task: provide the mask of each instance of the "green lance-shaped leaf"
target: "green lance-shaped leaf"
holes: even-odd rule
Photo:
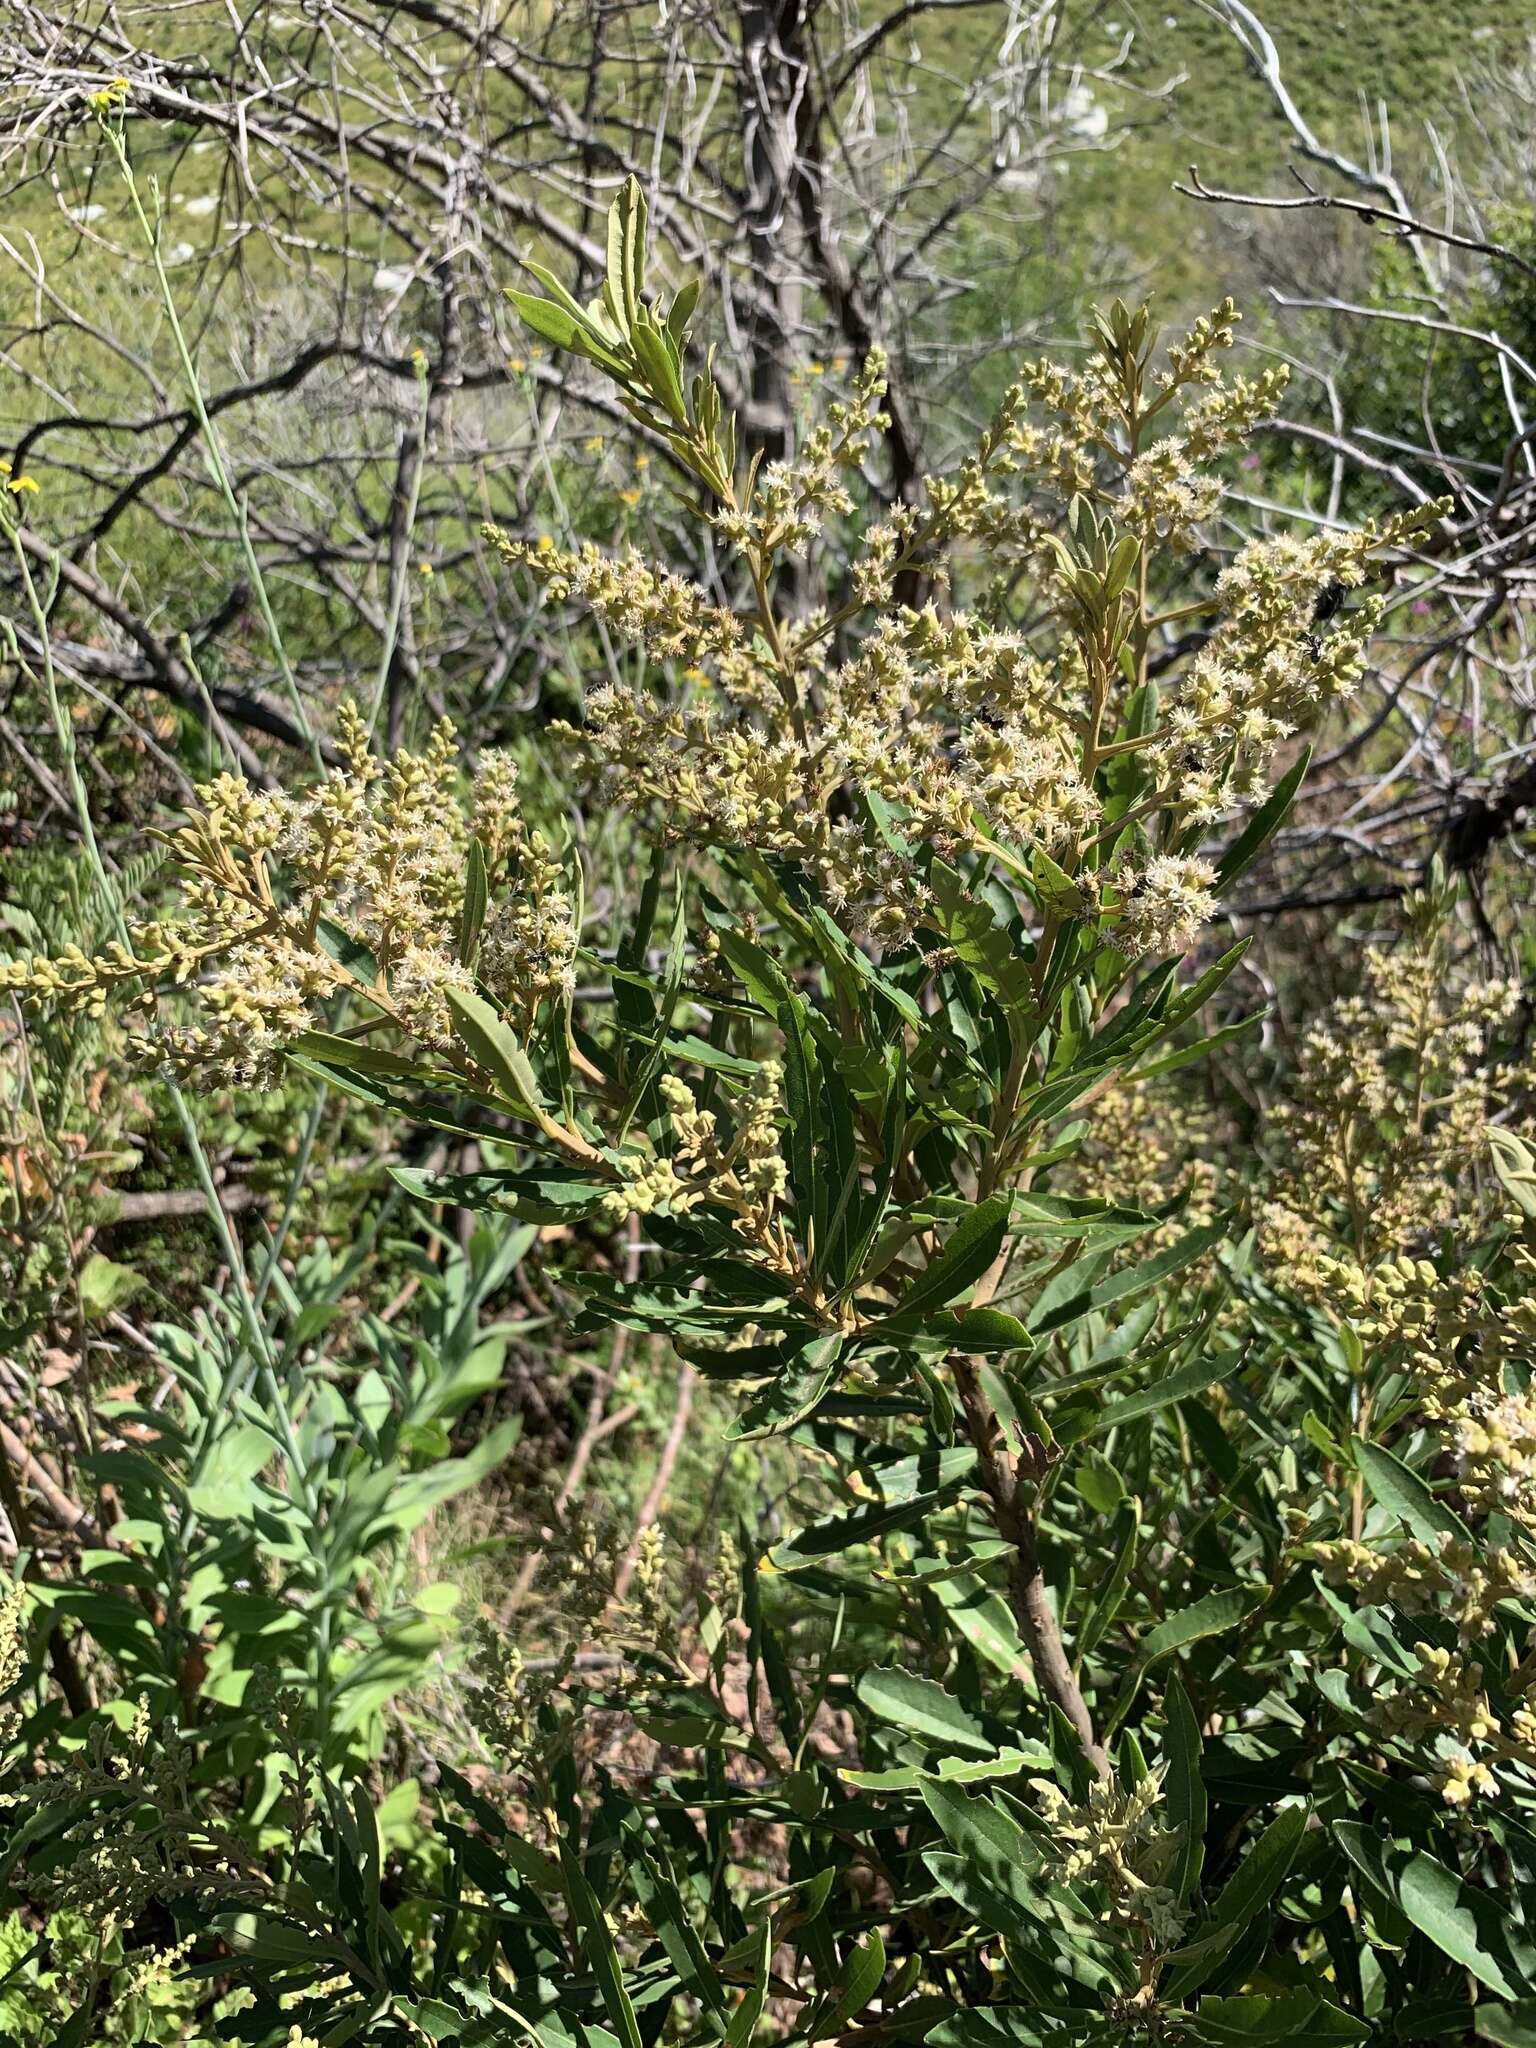
[[[1012,1209],[1008,1196],[997,1195],[969,1209],[933,1260],[908,1288],[894,1310],[892,1320],[922,1317],[946,1305],[988,1271],[1001,1250]]]
[[[898,1502],[874,1501],[849,1513],[815,1522],[773,1547],[768,1560],[777,1571],[792,1572],[899,1530],[916,1526],[952,1497],[958,1479],[943,1489]]]
[[[1494,1896],[1468,1886],[1455,1872],[1424,1850],[1399,1847],[1374,1829],[1350,1822],[1336,1822],[1332,1833],[1371,1892],[1384,1899],[1444,1952],[1486,1986],[1505,1997],[1528,1997],[1536,1987],[1532,1974],[1536,1960],[1525,1937]]]
[[[773,1945],[773,1930],[771,1921],[765,1920],[752,1939],[751,1979],[748,1988],[730,2020],[725,2048],[747,2048],[754,2036],[766,1998]]]
[[[1471,1543],[1471,1533],[1460,1517],[1434,1494],[1425,1481],[1391,1452],[1356,1436],[1351,1443],[1354,1458],[1375,1500],[1402,1520],[1417,1539],[1433,1546],[1444,1536]]]
[[[640,310],[647,217],[645,197],[636,177],[628,177],[607,216],[607,265],[602,301],[621,332],[632,340],[632,330]]]
[[[1089,1434],[1102,1433],[1189,1397],[1230,1377],[1245,1361],[1246,1353],[1238,1351],[1194,1361],[1150,1386],[1107,1405],[1093,1423]]]
[[[815,1337],[790,1353],[783,1368],[771,1385],[756,1396],[724,1432],[726,1439],[739,1442],[785,1433],[813,1413],[834,1382],[844,1345],[843,1336],[834,1332]]]
[[[465,892],[459,927],[458,956],[462,965],[473,964],[486,911],[488,892],[484,850],[479,837],[471,837],[466,859]]]
[[[1269,1903],[1289,1872],[1307,1825],[1307,1809],[1298,1805],[1283,1808],[1248,1852],[1215,1901],[1205,1922],[1185,1946],[1190,1959],[1177,1971],[1167,1989],[1170,2001],[1182,1998],[1203,1983]]]
[[[1262,806],[1257,810],[1221,862],[1217,874],[1217,890],[1224,893],[1257,860],[1290,811],[1310,763],[1311,749],[1303,749],[1298,759],[1275,786]]]
[[[1106,606],[1114,601],[1127,586],[1140,555],[1140,543],[1136,536],[1128,534],[1120,537],[1111,549],[1103,581],[1102,596]]]
[[[860,1935],[850,1947],[839,1971],[837,1981],[824,2007],[810,2026],[807,2039],[815,2041],[840,2032],[865,2009],[878,1990],[884,1976],[886,1960],[883,1938],[877,1928],[870,1928]]]
[[[1506,1193],[1527,1221],[1536,1221],[1536,1154],[1526,1142],[1515,1133],[1497,1126],[1489,1126],[1485,1132],[1495,1173]]]
[[[1235,1628],[1251,1611],[1260,1596],[1255,1590],[1236,1589],[1208,1594],[1158,1624],[1141,1639],[1137,1651],[1138,1662],[1149,1664],[1194,1642]]]
[[[934,1681],[899,1667],[874,1667],[860,1675],[856,1692],[864,1706],[878,1717],[919,1736],[934,1747],[947,1752],[959,1749],[986,1756],[996,1755],[996,1747],[982,1727],[952,1694]]]
[[[1180,1842],[1169,1886],[1180,1900],[1196,1889],[1203,1864],[1207,1801],[1201,1770],[1202,1750],[1200,1731],[1187,1694],[1177,1674],[1169,1679],[1164,1696],[1167,1725],[1164,1746],[1166,1764],[1165,1795],[1169,1818],[1179,1832]]]
[[[649,390],[678,428],[686,428],[687,414],[681,377],[681,366],[668,333],[654,322],[646,308],[639,307],[631,331],[631,343]]]
[[[699,1939],[680,1894],[668,1874],[643,1846],[643,1831],[638,1828],[630,1832],[629,1878],[638,1902],[684,1986],[697,1998],[706,2011],[723,2023],[715,2029],[721,2033],[727,2008],[721,1983]]]
[[[449,989],[447,998],[458,1036],[477,1064],[490,1074],[510,1104],[532,1114],[545,1106],[544,1099],[531,1065],[514,1032],[485,999],[471,993]]]
[[[1225,1239],[1230,1225],[1230,1215],[1189,1231],[1176,1242],[1138,1264],[1098,1278],[1095,1260],[1085,1260],[1063,1272],[1042,1292],[1026,1322],[1029,1330],[1039,1336],[1064,1328],[1117,1301],[1129,1301],[1191,1265]]]
[[[608,2019],[625,2048],[647,2048],[627,1989],[617,1947],[600,1902],[570,1847],[562,1842],[560,1856],[564,1885]]]
[[[689,322],[697,305],[701,290],[700,280],[694,279],[685,284],[677,293],[667,317],[667,329],[680,356],[686,341]]]

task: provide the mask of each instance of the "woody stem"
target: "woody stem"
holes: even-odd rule
[[[1101,1777],[1108,1776],[1108,1762],[1066,1650],[1041,1563],[1033,1505],[1021,1481],[1018,1458],[1008,1447],[999,1418],[984,1388],[977,1358],[959,1353],[954,1360],[955,1378],[968,1433],[977,1455],[979,1473],[999,1535],[1009,1544],[1008,1583],[1010,1602],[1042,1696],[1061,1709],[1077,1735],[1087,1758]],[[1006,1250],[977,1284],[972,1305],[985,1305],[1001,1280]]]
[[[983,1389],[974,1357],[960,1356],[955,1359],[956,1380],[970,1438],[976,1450],[981,1483],[991,1502],[994,1525],[1011,1548],[1008,1559],[1008,1595],[1042,1695],[1061,1709],[1075,1731],[1087,1757],[1101,1777],[1108,1775],[1108,1761],[1095,1733],[1092,1718],[1069,1659],[1041,1565],[1034,1515],[1020,1485],[1016,1458],[1005,1447],[998,1418]]]

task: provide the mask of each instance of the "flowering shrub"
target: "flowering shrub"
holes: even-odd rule
[[[183,911],[107,950],[0,967],[8,987],[92,1010],[126,991],[146,1056],[188,1073],[263,1079],[289,1058],[402,1122],[475,1142],[473,1170],[396,1169],[412,1196],[559,1229],[586,1325],[659,1337],[733,1400],[729,1439],[793,1461],[775,1529],[718,1532],[712,1568],[688,1581],[652,1538],[613,1611],[599,1544],[572,1547],[566,1644],[541,1660],[489,1644],[472,1698],[497,1796],[441,1758],[439,1825],[407,1884],[391,1881],[373,1809],[293,1738],[290,1848],[272,1864],[233,1840],[151,1729],[24,1789],[30,1842],[54,1829],[42,1879],[77,1859],[114,1924],[161,1900],[209,1974],[243,1977],[253,2000],[225,2029],[242,2040],[619,2042],[873,2039],[936,2044],[1527,2039],[1536,1980],[1530,1728],[1531,1272],[1536,1173],[1515,1129],[1527,1077],[1491,1052],[1513,992],[1453,987],[1444,891],[1303,1048],[1281,1168],[1247,1232],[1239,1177],[1167,1155],[1117,1166],[1158,1077],[1200,1057],[1195,1021],[1244,951],[1210,942],[1224,894],[1282,820],[1305,768],[1300,733],[1356,681],[1377,611],[1374,561],[1411,543],[1414,526],[1251,542],[1207,568],[1219,460],[1274,403],[1280,379],[1220,381],[1231,307],[1160,348],[1145,312],[1111,308],[1077,371],[1028,364],[973,452],[912,505],[872,514],[866,474],[881,426],[878,359],[787,463],[743,466],[709,368],[685,375],[692,294],[665,308],[644,296],[644,206],[632,185],[615,207],[602,297],[517,298],[536,333],[591,360],[696,490],[721,572],[708,590],[644,559],[495,536],[515,582],[634,646],[565,741],[600,800],[623,807],[654,852],[635,925],[610,944],[587,922],[584,863],[526,828],[504,756],[461,767],[446,726],[417,754],[376,761],[360,714],[342,713],[334,768],[307,793],[272,796],[222,777],[172,840]],[[640,1264],[612,1257],[614,1228],[639,1218]],[[1169,628],[1199,620],[1187,652],[1165,660]]]

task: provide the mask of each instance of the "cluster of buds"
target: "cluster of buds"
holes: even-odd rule
[[[1127,1792],[1111,1775],[1093,1783],[1083,1804],[1075,1806],[1050,1779],[1030,1780],[1050,1841],[1041,1869],[1049,1880],[1101,1896],[1100,1919],[1143,1929],[1150,1946],[1161,1953],[1178,1946],[1188,1918],[1165,1881],[1178,1840],[1177,1831],[1161,1825],[1162,1778],[1153,1772]]]
[[[775,1214],[787,1188],[787,1169],[780,1146],[782,1068],[772,1060],[762,1062],[732,1109],[732,1131],[722,1135],[714,1110],[701,1109],[691,1088],[676,1075],[663,1075],[656,1084],[671,1123],[672,1148],[669,1154],[620,1155],[621,1185],[604,1197],[601,1209],[608,1221],[619,1222],[628,1214],[681,1215],[705,1203],[730,1211],[737,1234],[779,1266],[789,1257],[787,1240]]]

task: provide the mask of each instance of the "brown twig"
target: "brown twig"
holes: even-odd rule
[[[1299,197],[1230,192],[1204,184],[1196,165],[1189,165],[1189,184],[1175,179],[1173,189],[1183,195],[1211,204],[1224,204],[1278,211],[1321,209],[1352,214],[1369,223],[1381,225],[1405,236],[1420,236],[1509,265],[1528,277],[1536,280],[1536,265],[1508,246],[1441,227],[1392,206],[1351,199],[1317,190],[1294,164],[1288,168],[1303,190]]]
[[[1000,1422],[984,1390],[976,1360],[960,1354],[953,1365],[969,1436],[977,1454],[981,1483],[991,1502],[995,1527],[1011,1548],[1008,1560],[1009,1597],[1042,1694],[1063,1712],[1077,1734],[1087,1757],[1102,1777],[1109,1773],[1106,1755],[1097,1739],[1091,1715],[1068,1656],[1041,1563],[1033,1514],[1021,1485],[1020,1460],[1005,1444]]]
[[[43,1578],[36,1552],[29,1517],[15,1476],[18,1465],[37,1481],[45,1477],[10,1430],[0,1425],[0,1498],[19,1548],[29,1553],[24,1575],[29,1581]],[[56,1619],[49,1622],[46,1640],[49,1659],[56,1680],[72,1715],[78,1716],[90,1712],[93,1704],[89,1690],[71,1647]],[[76,1520],[84,1519],[84,1510],[77,1510]]]
[[[675,1468],[690,1416],[696,1377],[695,1367],[685,1363],[678,1373],[675,1409],[671,1425],[660,1454],[652,1482],[637,1517],[635,1530],[614,1582],[613,1598],[620,1601],[627,1591],[638,1560],[643,1536],[659,1517]]]

